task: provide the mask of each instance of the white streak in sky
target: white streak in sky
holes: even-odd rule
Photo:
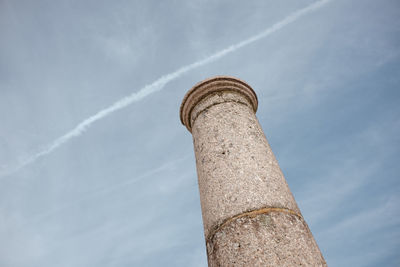
[[[37,153],[21,161],[15,167],[1,171],[0,176],[8,175],[17,171],[27,165],[34,162],[39,158],[49,154],[71,139],[82,135],[92,124],[114,112],[126,107],[131,104],[141,100],[147,96],[163,89],[166,84],[178,78],[182,75],[192,70],[213,62],[241,48],[266,37],[302,17],[303,16],[320,8],[332,0],[322,0],[314,3],[293,13],[281,21],[278,22],[262,32],[250,38],[230,46],[208,57],[191,64],[183,67],[172,73],[164,75],[152,83],[143,87],[139,91],[121,99],[110,106],[98,112],[92,116],[84,120],[71,130],[51,143],[45,148]]]

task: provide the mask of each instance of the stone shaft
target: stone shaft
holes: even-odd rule
[[[244,82],[232,77],[220,76],[203,81],[192,88],[185,96],[180,111],[181,121],[192,134],[193,138],[206,243],[209,266],[327,266],[307,225],[303,218],[255,115],[258,103],[256,95],[252,88]]]

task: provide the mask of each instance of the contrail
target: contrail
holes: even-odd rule
[[[219,51],[212,55],[203,59],[181,68],[169,74],[164,75],[152,83],[143,87],[137,92],[135,92],[128,96],[121,99],[110,106],[98,112],[92,116],[84,120],[71,130],[51,143],[39,152],[19,162],[16,166],[0,171],[0,176],[8,175],[15,172],[29,164],[34,162],[38,159],[52,152],[71,139],[79,136],[85,132],[92,124],[114,112],[126,107],[131,104],[141,100],[147,96],[163,89],[166,84],[178,78],[184,74],[192,70],[213,62],[243,47],[255,42],[268,36],[300,18],[305,15],[318,9],[330,2],[332,0],[320,0],[310,5],[291,14],[281,21],[274,24],[270,27],[256,35],[238,43],[232,45],[224,49]]]

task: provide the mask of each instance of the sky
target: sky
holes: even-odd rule
[[[29,266],[207,266],[195,162],[191,135],[179,121],[179,107],[185,93],[197,82],[216,75],[231,75],[246,81],[257,93],[259,101],[257,116],[297,202],[329,266],[400,266],[400,260],[400,18],[400,3],[396,0],[336,0],[319,2],[315,0],[183,1],[146,1],[0,0],[0,266],[10,267]]]

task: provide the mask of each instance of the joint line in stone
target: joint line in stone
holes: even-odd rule
[[[216,233],[220,231],[223,228],[232,222],[240,218],[247,217],[253,218],[259,215],[263,214],[267,214],[271,212],[280,212],[294,215],[298,217],[302,220],[303,220],[303,218],[301,214],[293,210],[284,208],[272,207],[266,207],[264,208],[258,209],[245,212],[233,216],[225,220],[220,224],[216,226],[214,230],[210,232],[206,240],[208,244],[212,241]]]

